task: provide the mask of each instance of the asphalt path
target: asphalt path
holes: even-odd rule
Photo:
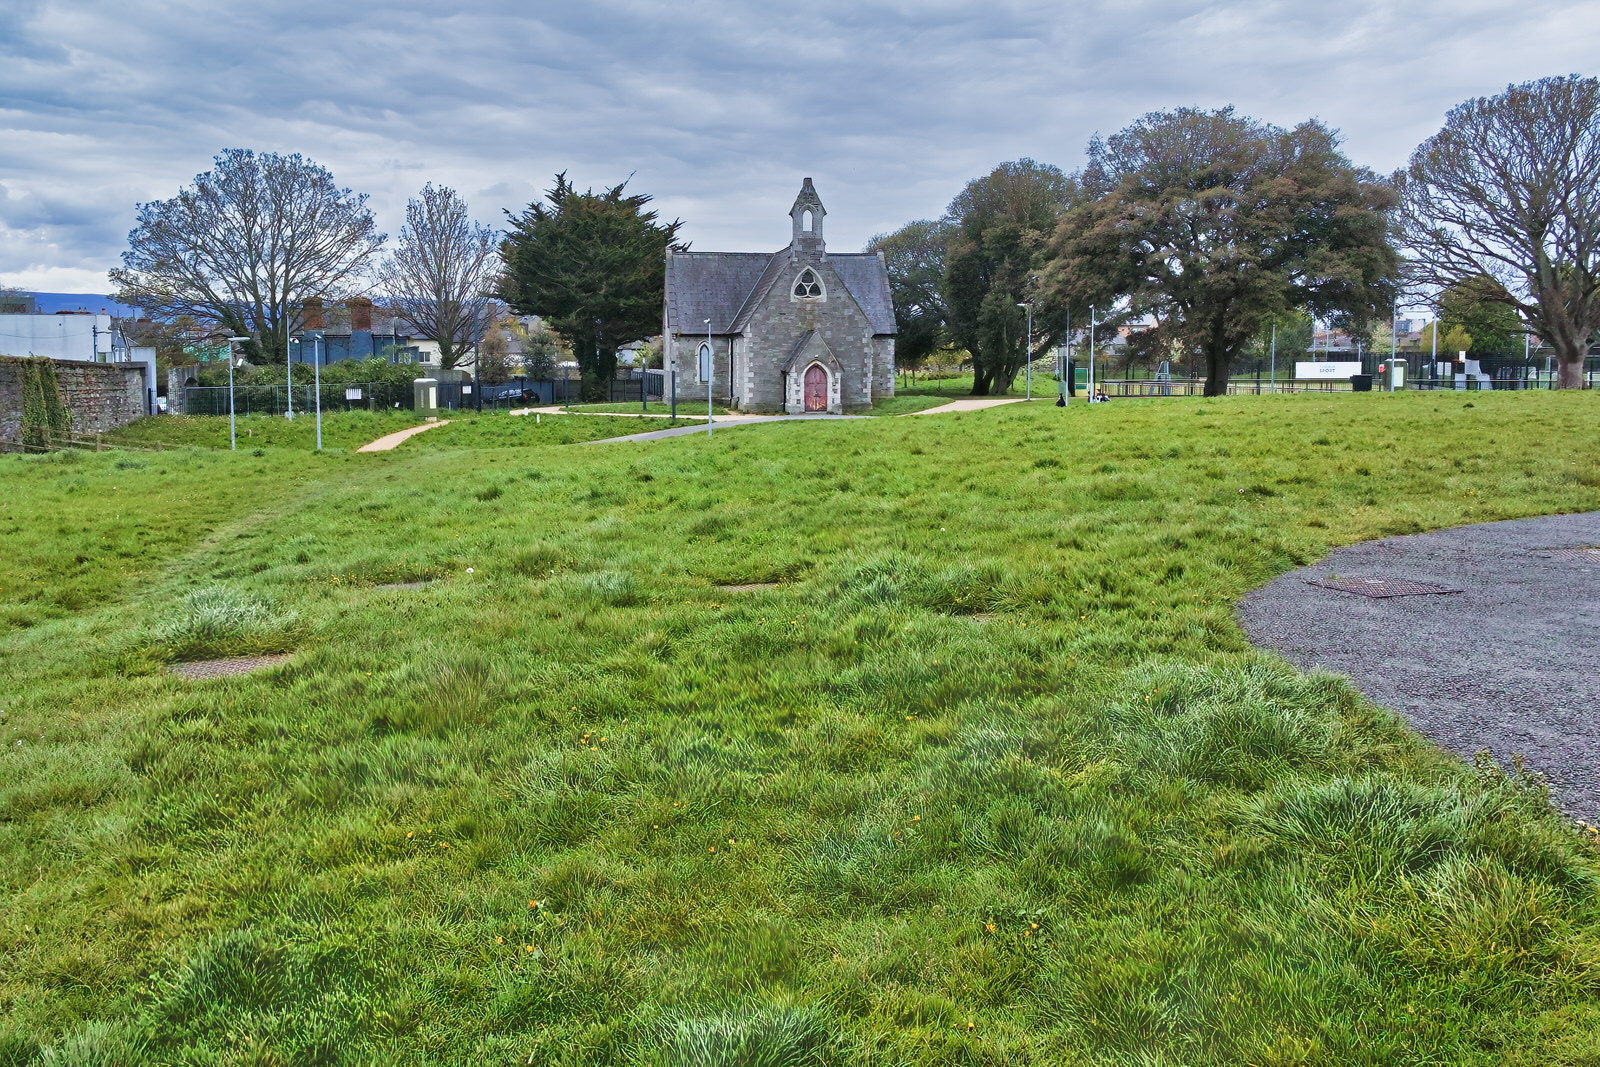
[[[1553,798],[1569,815],[1600,823],[1600,548],[1600,512],[1484,524],[1367,542],[1338,549],[1320,563],[1288,573],[1246,596],[1236,615],[1254,643],[1277,650],[1305,669],[1321,668],[1348,676],[1370,700],[1398,711],[1425,736],[1466,760],[1485,748],[1504,764],[1516,753],[1551,782]],[[1457,593],[1373,598],[1309,584],[1331,578],[1399,578],[1461,590]]]

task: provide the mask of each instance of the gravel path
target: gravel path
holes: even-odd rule
[[[1247,596],[1238,607],[1239,621],[1255,643],[1276,649],[1304,668],[1322,668],[1348,676],[1370,700],[1400,712],[1419,732],[1465,759],[1486,747],[1503,763],[1516,753],[1549,778],[1556,801],[1572,816],[1600,822],[1600,549],[1600,512],[1493,523],[1363,543],[1336,550],[1321,563],[1284,575]],[[1414,595],[1376,599],[1312,585],[1309,581],[1336,578],[1405,578],[1461,590],[1457,595]]]

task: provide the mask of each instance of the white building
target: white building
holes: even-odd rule
[[[111,315],[86,313],[36,314],[0,314],[0,354],[20,357],[37,356],[61,360],[103,362],[122,361],[112,355],[115,348],[120,356],[126,347],[114,330]]]
[[[156,409],[156,350],[152,348],[131,348],[113,324],[112,316],[104,313],[0,314],[0,356],[43,357],[66,362],[130,363],[143,365],[143,389],[145,413],[154,413]]]

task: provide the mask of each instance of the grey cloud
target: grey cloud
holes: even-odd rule
[[[429,179],[464,191],[482,221],[502,226],[502,208],[520,209],[564,169],[581,187],[633,179],[699,248],[769,248],[787,238],[785,213],[801,176],[812,175],[829,207],[829,240],[844,246],[942,208],[965,181],[1004,159],[1027,155],[1073,170],[1091,133],[1110,133],[1148,110],[1181,105],[1224,106],[1286,125],[1314,115],[1343,130],[1351,156],[1383,171],[1396,167],[1454,103],[1527,78],[1584,69],[1600,40],[1600,15],[1589,5],[1560,0],[1303,3],[1051,2],[812,2],[791,6],[708,0],[670,5],[611,0],[580,5],[488,3],[455,12],[415,1],[358,8],[301,0],[208,6],[33,0],[0,29],[0,186],[0,277],[12,280],[43,267],[101,274],[116,262],[137,201],[169,196],[228,145],[305,153],[372,198],[384,229],[395,232],[405,200]]]

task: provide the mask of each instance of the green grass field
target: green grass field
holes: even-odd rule
[[[299,436],[229,454],[203,419],[184,450],[0,458],[0,1067],[53,1064],[1600,1064],[1600,850],[1524,777],[1458,764],[1332,677],[1306,675],[1246,644],[1230,608],[1250,588],[1341,543],[1476,521],[1600,508],[1595,394],[1251,396],[1055,408],[1048,401],[959,415],[757,426],[658,442],[566,447],[561,426],[625,420],[467,418],[383,454],[309,454]],[[190,683],[165,672],[174,660],[283,650],[291,660],[251,677]],[[324,429],[345,450],[382,425],[334,415]]]

